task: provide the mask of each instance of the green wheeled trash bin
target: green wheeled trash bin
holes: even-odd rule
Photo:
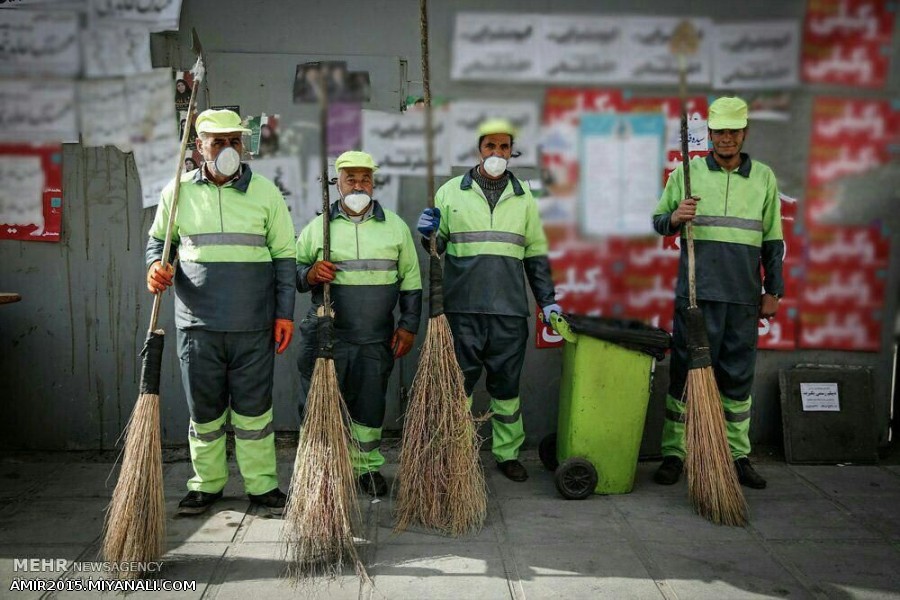
[[[554,470],[557,490],[567,499],[583,499],[592,494],[625,494],[632,490],[656,361],[663,358],[671,343],[671,335],[665,331],[637,321],[567,314],[554,320],[555,328],[565,340],[557,432],[544,438],[539,449],[541,460],[547,469]]]

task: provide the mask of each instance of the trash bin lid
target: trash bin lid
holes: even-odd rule
[[[671,346],[671,335],[663,329],[651,326],[639,321],[633,320],[604,317],[596,317],[566,313],[563,317],[572,331],[580,335],[588,335],[595,338],[614,343],[623,347],[650,355],[659,360],[663,358],[666,352]]]

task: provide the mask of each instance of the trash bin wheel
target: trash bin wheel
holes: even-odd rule
[[[557,457],[557,433],[554,432],[547,435],[542,439],[539,445],[539,457],[544,467],[550,471],[555,471],[559,464]]]
[[[566,460],[559,465],[555,472],[555,483],[558,490],[565,499],[578,500],[584,499],[591,495],[597,486],[598,474],[591,462],[583,458],[575,457]]]

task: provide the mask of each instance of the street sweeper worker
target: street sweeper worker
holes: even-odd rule
[[[312,306],[300,325],[301,349],[298,361],[303,399],[308,395],[317,354],[316,313],[323,300],[323,284],[329,281],[334,312],[334,361],[340,388],[351,418],[351,459],[359,487],[374,497],[387,494],[387,484],[379,470],[386,460],[380,450],[388,381],[395,361],[408,353],[413,345],[421,317],[422,290],[418,260],[410,229],[400,217],[373,199],[375,164],[369,153],[348,150],[335,160],[340,198],[333,203],[329,214],[316,217],[301,232],[297,240],[296,287],[300,293],[312,293]],[[331,261],[323,261],[323,222],[324,217],[330,218]],[[394,310],[399,304],[399,318],[395,323]]]
[[[481,124],[478,131],[478,164],[463,175],[449,180],[436,193],[433,209],[424,209],[417,226],[427,247],[428,237],[436,230],[439,253],[446,251],[444,267],[444,307],[453,335],[456,354],[465,379],[465,388],[471,404],[473,390],[484,368],[492,415],[492,452],[502,473],[512,481],[525,481],[529,475],[517,458],[525,437],[520,407],[519,384],[529,333],[528,317],[529,311],[525,282],[526,277],[545,321],[549,323],[551,313],[562,313],[556,301],[548,255],[548,246],[535,201],[528,186],[507,169],[516,133],[512,124],[504,119],[491,119]]]
[[[242,126],[239,115],[229,110],[205,110],[196,118],[197,144],[204,161],[198,169],[182,176],[172,239],[171,265],[177,251],[179,262],[174,274],[161,263],[165,233],[173,198],[174,181],[164,188],[147,243],[147,288],[157,294],[174,283],[178,353],[190,416],[188,439],[194,474],[187,483],[189,491],[179,505],[180,514],[200,514],[219,498],[228,478],[225,423],[230,420],[234,432],[236,457],[249,499],[276,514],[282,513],[286,498],[277,485],[272,401],[274,354],[285,351],[293,334],[295,248],[293,223],[279,189],[240,160],[243,149],[242,135],[250,132]]]
[[[685,198],[683,169],[680,164],[670,176],[652,219],[657,233],[668,236],[682,232],[684,223],[693,222],[695,254],[697,303],[704,316],[714,371],[723,406],[727,436],[740,483],[761,490],[767,483],[749,462],[750,444],[751,390],[755,369],[759,318],[775,318],[784,288],[782,274],[783,242],[779,197],[775,176],[770,168],[741,151],[748,134],[748,106],[740,97],[722,97],[710,104],[708,123],[711,152],[705,157],[693,158],[690,165],[691,198]],[[662,444],[663,462],[653,477],[657,483],[668,485],[679,481],[685,455],[683,395],[689,367],[683,311],[689,304],[687,246],[683,237],[676,293],[673,345]]]

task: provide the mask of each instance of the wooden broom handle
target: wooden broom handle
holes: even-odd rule
[[[429,41],[427,7],[427,0],[420,0],[420,23],[421,55],[423,79],[423,96],[425,108],[426,176],[428,207],[434,209],[434,170],[433,119],[430,84]],[[437,246],[436,241],[437,231],[433,231],[430,237],[429,244],[429,253],[434,257],[437,253]]]
[[[181,185],[181,179],[188,140],[196,109],[196,99],[200,81],[204,77],[202,61],[198,60],[198,64],[202,65],[198,70],[195,65],[195,72],[185,125],[180,145],[179,158],[174,181],[173,199],[167,224],[161,263],[168,266],[168,260],[171,249],[172,235]],[[157,292],[154,297],[148,333],[153,333],[157,328],[163,292]]]

